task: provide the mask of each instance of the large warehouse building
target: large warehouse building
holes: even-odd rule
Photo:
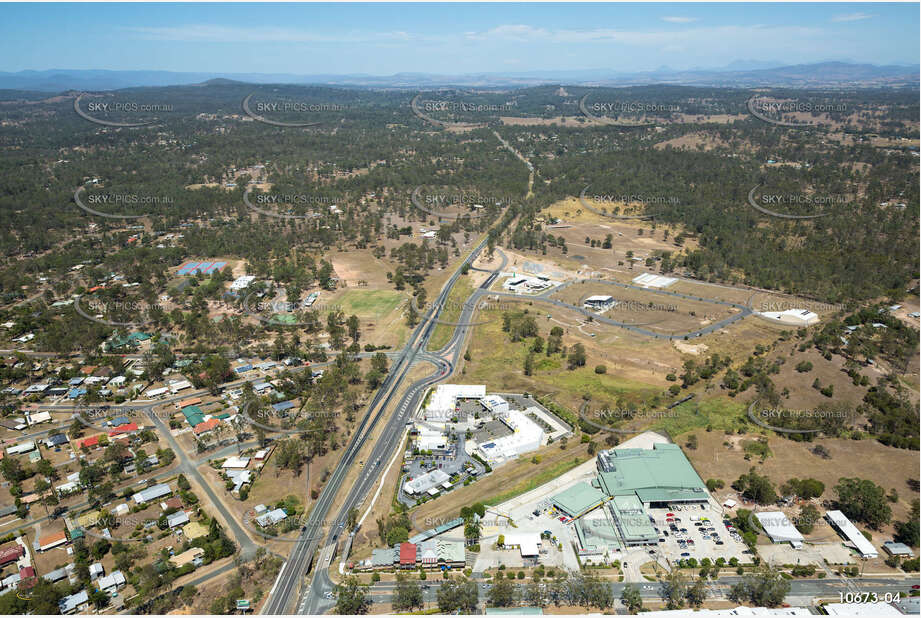
[[[583,556],[605,553],[612,548],[658,544],[659,535],[647,511],[650,508],[669,508],[677,504],[704,504],[709,502],[709,494],[705,485],[679,447],[673,443],[657,442],[650,448],[616,448],[600,452],[596,458],[598,473],[592,483],[579,483],[553,496],[552,503],[555,509],[573,519],[582,518],[575,523]],[[583,516],[591,511],[592,522],[585,522]],[[604,504],[601,513],[594,510]]]
[[[511,410],[497,418],[511,431],[508,435],[501,436],[476,445],[474,452],[485,460],[493,467],[515,458],[523,454],[537,450],[546,442],[546,436],[542,427],[522,412],[517,410]]]
[[[673,504],[702,504],[708,501],[709,495],[705,485],[677,444],[656,443],[652,449],[613,449],[599,453],[597,460],[599,472],[597,479],[598,487],[610,497],[634,495],[645,507],[667,507]]]

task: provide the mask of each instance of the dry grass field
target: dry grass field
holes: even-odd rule
[[[753,439],[753,433],[743,437],[730,437],[719,431],[695,431],[700,444],[696,450],[684,450],[701,477],[723,479],[727,487],[718,494],[723,495],[733,492],[728,485],[753,466],[762,474],[767,475],[777,486],[791,478],[816,478],[825,484],[826,490],[821,499],[834,499],[835,495],[832,489],[841,477],[856,477],[871,480],[887,490],[895,488],[900,496],[898,503],[891,504],[894,520],[904,519],[908,512],[911,500],[919,496],[909,488],[908,479],[918,479],[917,452],[885,446],[871,439],[857,441],[840,439],[818,439],[813,442],[796,442],[773,435],[767,435],[768,445],[773,454],[761,465],[756,457],[746,462],[744,450],[737,444],[743,439]],[[817,444],[821,444],[829,451],[831,458],[825,460],[809,451]],[[892,533],[891,526],[882,531],[874,533],[874,540],[889,538]],[[728,441],[733,443],[732,449],[723,445]]]

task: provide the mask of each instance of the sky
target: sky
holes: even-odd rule
[[[454,74],[601,69],[622,72],[646,71],[666,66],[672,69],[719,68],[740,61],[798,64],[829,61],[914,65],[919,63],[919,7],[917,3],[726,4],[722,3],[600,4],[587,3],[489,4],[149,4],[145,3],[67,4],[0,4],[0,71],[60,69],[153,70],[235,73],[346,74],[390,75],[407,72]]]

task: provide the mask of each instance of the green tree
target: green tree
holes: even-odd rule
[[[634,584],[628,584],[622,589],[621,601],[628,610],[630,614],[635,614],[643,609],[643,603],[640,591]]]
[[[672,610],[678,609],[682,607],[687,593],[687,583],[685,577],[678,569],[675,569],[667,575],[665,579],[661,580],[660,586],[661,596],[665,600],[667,609]]]
[[[479,600],[478,588],[476,583],[465,578],[459,580],[447,579],[442,582],[437,592],[437,600],[439,612],[443,614],[450,614],[454,613],[469,614],[476,613]]]
[[[367,590],[368,586],[361,584],[359,577],[352,575],[345,577],[341,583],[336,585],[336,589],[337,601],[334,610],[335,613],[341,615],[359,615],[367,613],[372,603]]]
[[[836,505],[846,516],[853,520],[867,524],[870,528],[878,530],[891,520],[891,509],[887,500],[885,490],[871,481],[857,478],[841,478],[834,489],[837,496]]]
[[[398,611],[410,611],[424,606],[423,591],[421,585],[418,580],[412,580],[404,574],[399,574],[397,578],[397,585],[394,594],[393,603],[393,608]]]
[[[781,605],[789,592],[791,586],[789,580],[785,579],[779,570],[764,564],[755,571],[744,575],[742,580],[731,587],[728,598],[736,602],[746,602],[757,606],[774,607]]]
[[[505,579],[497,579],[487,594],[487,601],[490,606],[497,607],[508,607],[514,605],[518,600],[518,595],[516,586],[511,580]]]

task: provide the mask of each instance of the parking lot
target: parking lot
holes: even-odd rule
[[[750,556],[745,553],[748,549],[735,530],[728,529],[724,523],[721,510],[713,504],[706,504],[704,509],[699,505],[674,505],[669,509],[648,509],[649,514],[654,518],[656,527],[660,532],[660,541],[653,553],[660,553],[669,561],[673,563],[683,559],[694,558],[699,562],[704,558],[708,558],[713,562],[722,557],[727,563],[733,557],[738,558],[740,562],[750,562]]]

